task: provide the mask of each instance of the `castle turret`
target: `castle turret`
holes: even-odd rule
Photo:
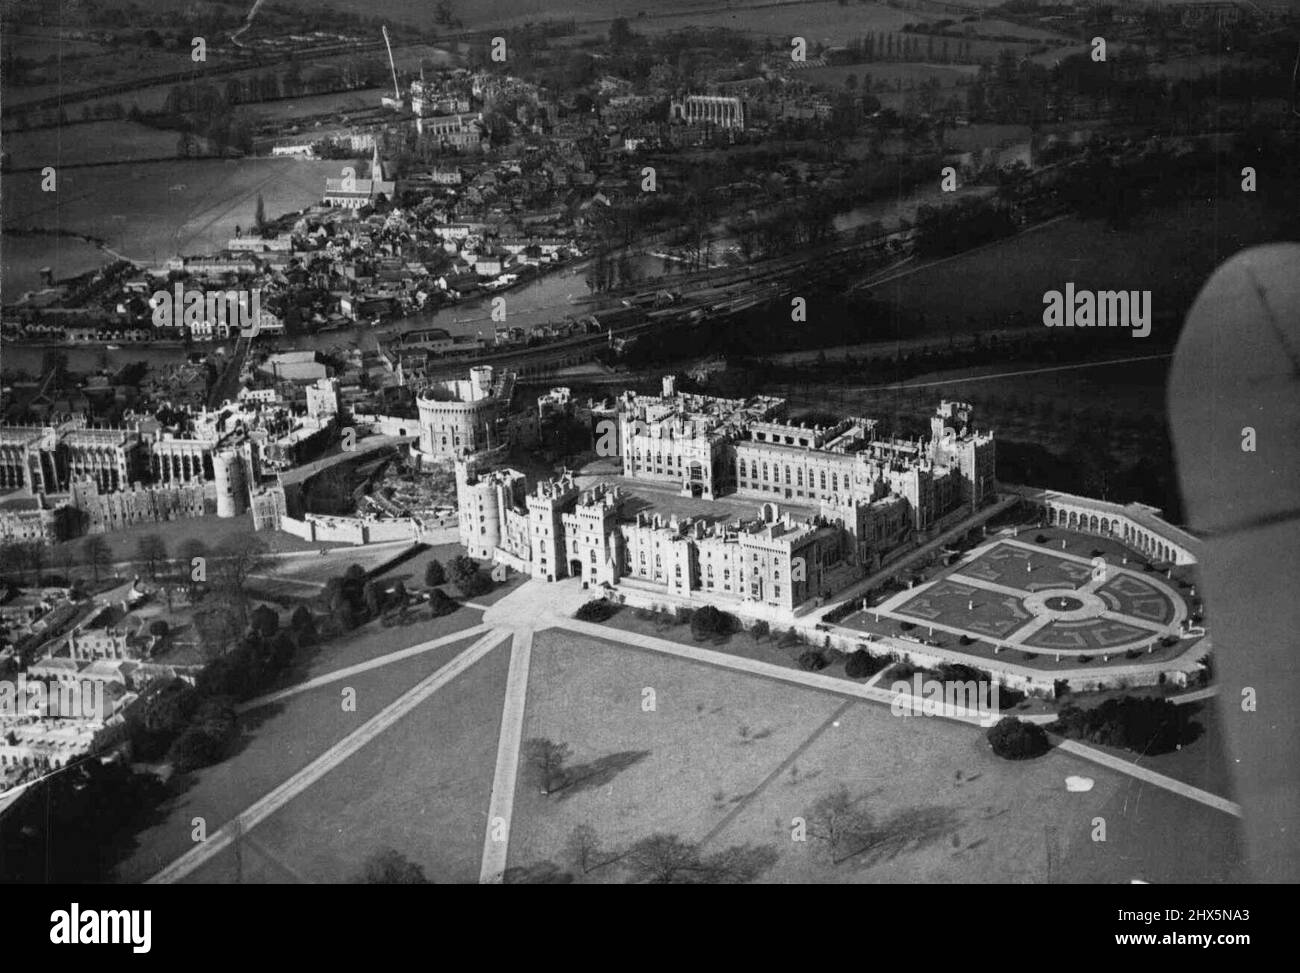
[[[240,515],[248,510],[249,496],[248,448],[243,445],[216,451],[211,455],[216,488],[217,516],[227,518]]]

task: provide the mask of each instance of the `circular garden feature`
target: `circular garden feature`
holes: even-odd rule
[[[1068,612],[1075,611],[1084,607],[1084,602],[1077,598],[1062,595],[1050,596],[1044,600],[1044,605],[1051,610],[1061,612]]]

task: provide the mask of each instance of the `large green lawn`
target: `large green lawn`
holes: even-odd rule
[[[656,832],[669,832],[691,842],[703,839],[843,704],[835,696],[638,650],[560,630],[538,632],[534,642],[523,738],[539,737],[570,746],[572,784],[543,796],[536,771],[521,765],[515,801],[509,858],[511,868],[536,868],[545,861],[564,869],[562,849],[574,827],[592,825],[606,845],[623,847]],[[586,880],[605,881],[611,868],[585,875]],[[654,710],[642,709],[649,692],[653,692]]]
[[[535,771],[520,769],[509,864],[535,876],[567,871],[580,881],[626,881],[627,874],[618,863],[583,874],[565,855],[564,846],[576,825],[591,824],[610,855],[659,830],[675,834],[711,853],[742,845],[771,857],[762,882],[1047,882],[1047,842],[1055,845],[1053,882],[1228,881],[1240,856],[1234,818],[1058,751],[1026,763],[995,758],[978,728],[922,717],[895,717],[885,706],[837,699],[817,692],[625,647],[561,632],[544,632],[535,641],[525,733],[570,745],[579,784],[542,795]],[[817,800],[843,785],[891,839],[876,849],[833,865],[820,842],[793,840],[799,818],[806,819]],[[1092,791],[1067,792],[1064,779],[1072,774],[1092,778]],[[655,689],[657,712],[643,713],[639,704],[644,688]],[[1106,843],[1093,841],[1097,817],[1107,819]]]
[[[451,681],[371,743],[339,765],[251,832],[237,856],[230,847],[190,875],[186,881],[201,883],[272,882],[338,883],[352,881],[370,854],[388,847],[422,867],[427,878],[437,884],[477,882],[479,876],[510,650],[508,641]]]
[[[188,780],[173,780],[173,796],[135,836],[135,850],[118,865],[117,876],[120,881],[137,882],[148,878],[191,848],[192,818],[204,817],[209,835],[293,775],[423,679],[445,665],[470,643],[466,640],[350,677],[344,682],[320,687],[240,717],[241,737],[235,753],[222,762],[192,774]],[[344,712],[340,699],[344,686],[356,690],[356,712]],[[384,745],[381,740],[359,752],[358,758],[372,757]]]

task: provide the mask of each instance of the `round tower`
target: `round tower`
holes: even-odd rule
[[[217,516],[225,518],[238,516],[248,510],[248,485],[244,459],[240,451],[236,449],[213,451],[212,457],[217,503]]]

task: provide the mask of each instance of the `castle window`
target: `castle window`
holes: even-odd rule
[[[820,472],[820,489],[825,492],[827,484],[826,479],[826,474],[824,470]]]

